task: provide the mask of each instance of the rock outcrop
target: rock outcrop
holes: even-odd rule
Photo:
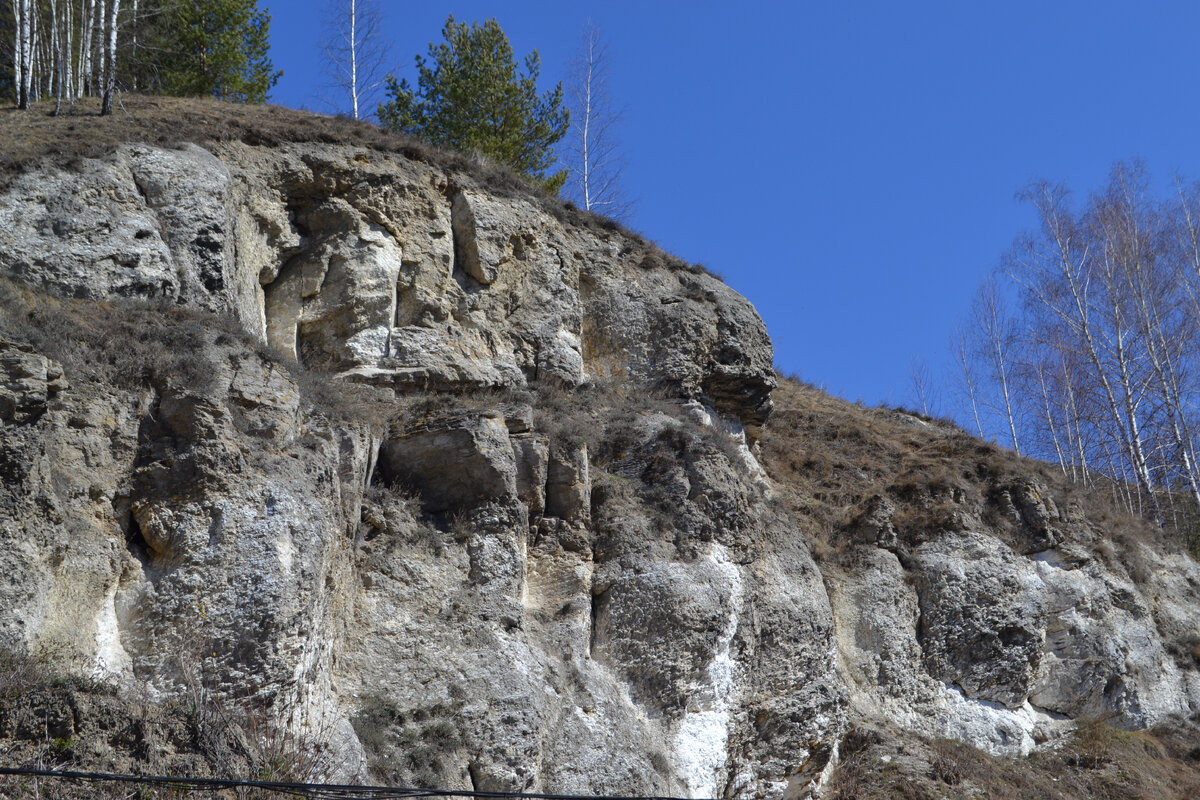
[[[721,283],[618,231],[565,225],[529,197],[497,197],[472,185],[470,176],[359,148],[310,145],[264,148],[235,144],[167,149],[129,144],[110,156],[18,175],[0,201],[0,271],[38,303],[151,304],[164,326],[186,311],[188,335],[162,343],[188,363],[141,363],[124,379],[59,363],[24,346],[6,343],[3,460],[15,463],[3,511],[7,588],[2,643],[7,648],[66,652],[103,674],[167,698],[199,683],[216,698],[248,698],[337,751],[338,776],[488,789],[653,794],[781,793],[805,788],[831,761],[845,715],[834,669],[832,613],[814,565],[745,462],[770,406],[772,347],[753,308]],[[323,382],[324,402],[339,408],[338,388],[370,393],[374,417],[338,416],[315,408],[303,383]],[[416,740],[441,742],[420,764],[399,745]],[[240,331],[194,322],[204,312]],[[20,337],[20,320],[8,319],[5,332]]]
[[[752,305],[714,278],[609,225],[579,225],[532,195],[491,193],[469,174],[365,148],[330,144],[221,144],[167,148],[129,143],[107,156],[31,166],[0,193],[0,533],[0,648],[46,654],[118,686],[164,700],[184,694],[256,708],[328,755],[327,777],[498,791],[788,798],[810,794],[833,769],[848,721],[873,719],[1015,755],[1062,734],[1073,718],[1111,716],[1130,728],[1154,725],[1200,710],[1195,630],[1200,619],[1200,572],[1189,558],[1139,546],[1140,573],[1104,559],[1098,524],[1035,480],[962,479],[867,494],[850,523],[816,531],[800,505],[783,502],[756,457],[776,388],[770,340]],[[843,537],[839,558],[814,562],[807,543]]]

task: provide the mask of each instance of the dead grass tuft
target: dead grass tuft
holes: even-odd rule
[[[1021,759],[995,757],[959,742],[852,729],[845,742],[843,760],[825,792],[831,800],[869,800],[875,798],[924,798],[1014,800],[1043,797],[1070,800],[1134,798],[1141,800],[1190,800],[1200,787],[1200,767],[1187,753],[1195,749],[1194,730],[1162,730],[1153,734],[1116,729],[1098,721],[1085,721],[1061,746]]]

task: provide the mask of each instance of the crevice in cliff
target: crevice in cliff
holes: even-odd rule
[[[455,187],[450,187],[447,192],[450,203],[453,254],[451,274],[464,292],[471,294],[482,290],[486,285],[480,261],[480,257],[474,216],[463,192]]]
[[[362,492],[368,490],[374,483],[374,478],[379,461],[379,453],[383,442],[382,437],[378,438],[372,434],[368,434],[367,443],[367,453],[362,487]]]
[[[597,642],[598,618],[600,607],[607,590],[598,592],[593,588],[590,597],[590,605],[589,626],[587,638],[588,645],[587,656],[589,660],[593,659]]]
[[[151,549],[131,511],[127,515],[125,526],[125,540],[126,548],[142,567],[143,571],[148,570],[151,562]]]

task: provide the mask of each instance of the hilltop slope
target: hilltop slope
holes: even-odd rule
[[[851,406],[774,375],[770,339],[753,306],[719,281],[616,226],[539,195],[509,174],[343,122],[277,109],[232,109],[206,102],[131,100],[127,127],[108,122],[95,142],[76,139],[78,120],[11,114],[0,119],[0,133],[19,143],[0,188],[0,565],[13,580],[0,589],[0,641],[11,672],[29,675],[28,659],[100,680],[77,691],[35,686],[0,704],[0,738],[20,757],[45,756],[53,738],[80,742],[59,759],[127,768],[230,773],[280,761],[256,747],[267,729],[312,776],[499,791],[788,797],[804,795],[830,776],[849,731],[883,726],[897,737],[949,737],[1000,755],[1021,755],[1069,734],[1073,718],[1096,717],[1129,729],[1188,722],[1200,703],[1200,569],[1145,527],[1039,465],[912,415]],[[191,704],[184,721],[138,712],[130,697]],[[65,709],[51,738],[36,709]],[[143,734],[122,738],[104,732],[114,718]]]

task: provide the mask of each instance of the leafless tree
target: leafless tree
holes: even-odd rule
[[[1040,214],[1041,230],[1020,239],[1005,264],[1025,300],[1022,326],[1027,341],[1022,353],[1006,359],[1014,367],[1008,392],[1013,406],[1025,404],[1027,437],[1038,454],[1056,459],[1066,474],[1088,482],[1098,467],[1121,485],[1113,490],[1132,510],[1147,513],[1164,522],[1164,508],[1175,518],[1181,497],[1200,510],[1200,474],[1196,438],[1200,386],[1194,376],[1200,363],[1200,197],[1180,188],[1173,204],[1151,198],[1145,168],[1135,162],[1114,165],[1108,184],[1076,211],[1065,189],[1046,183],[1035,184],[1024,196]],[[1016,437],[1021,421],[1012,414],[1009,421]],[[989,333],[992,342],[1006,338]]]
[[[94,82],[92,91],[95,96],[103,93],[102,86],[104,77],[106,73],[106,61],[107,51],[105,47],[105,25],[107,17],[106,10],[106,0],[97,0],[96,15],[96,23],[94,30],[93,46],[95,55],[94,60],[96,65]]]
[[[14,49],[14,74],[18,109],[28,109],[31,99],[33,69],[32,58],[34,46],[34,4],[29,0],[13,0],[13,8],[15,24]]]
[[[388,47],[382,35],[382,12],[378,0],[330,0],[326,10],[327,34],[323,49],[326,72],[332,84],[348,100],[352,118],[357,119],[371,115],[377,105],[376,96],[385,83],[387,71]]]
[[[94,34],[95,0],[85,0],[81,7],[80,27],[78,43],[79,49],[79,68],[77,72],[78,85],[76,89],[76,96],[81,97],[91,94],[93,89],[92,72],[94,61],[94,51],[93,44]]]
[[[622,175],[625,164],[616,139],[616,129],[621,119],[621,111],[613,104],[608,85],[608,52],[597,27],[589,20],[582,36],[579,49],[569,68],[567,84],[567,98],[571,121],[571,129],[566,140],[564,159],[570,172],[567,188],[568,196],[585,209],[617,219],[627,218],[632,207],[623,190]]]
[[[107,67],[105,71],[104,86],[101,115],[111,115],[113,111],[113,97],[116,85],[116,62],[119,0],[111,0],[106,24],[107,30]]]
[[[103,96],[102,114],[112,113],[113,97],[117,87],[117,71],[130,63],[128,58],[121,58],[122,48],[136,48],[136,23],[131,29],[134,39],[127,38],[126,26],[139,20],[139,2],[133,0],[131,14],[129,3],[123,4],[118,0],[10,0],[15,24],[13,42],[14,63],[13,74],[19,107],[26,108],[38,99],[54,97],[56,114],[62,111],[65,99],[70,103],[68,110],[73,110],[74,99],[85,96]]]
[[[971,355],[968,336],[963,328],[960,326],[955,329],[950,342],[951,351],[956,365],[959,371],[958,375],[961,398],[969,411],[978,436],[982,439],[985,435],[980,412],[980,401],[979,380],[974,360]]]
[[[909,375],[916,401],[922,414],[929,416],[933,416],[935,405],[935,393],[934,382],[928,365],[924,358],[917,356],[910,358]]]
[[[1018,345],[1018,337],[1014,321],[1007,313],[1000,289],[995,279],[990,277],[983,281],[972,304],[970,314],[971,348],[975,361],[982,366],[982,375],[995,391],[981,393],[982,404],[1002,419],[1014,452],[1021,453],[1020,438],[1018,432],[1017,407],[1013,393],[1013,378],[1016,367],[1014,352]]]

